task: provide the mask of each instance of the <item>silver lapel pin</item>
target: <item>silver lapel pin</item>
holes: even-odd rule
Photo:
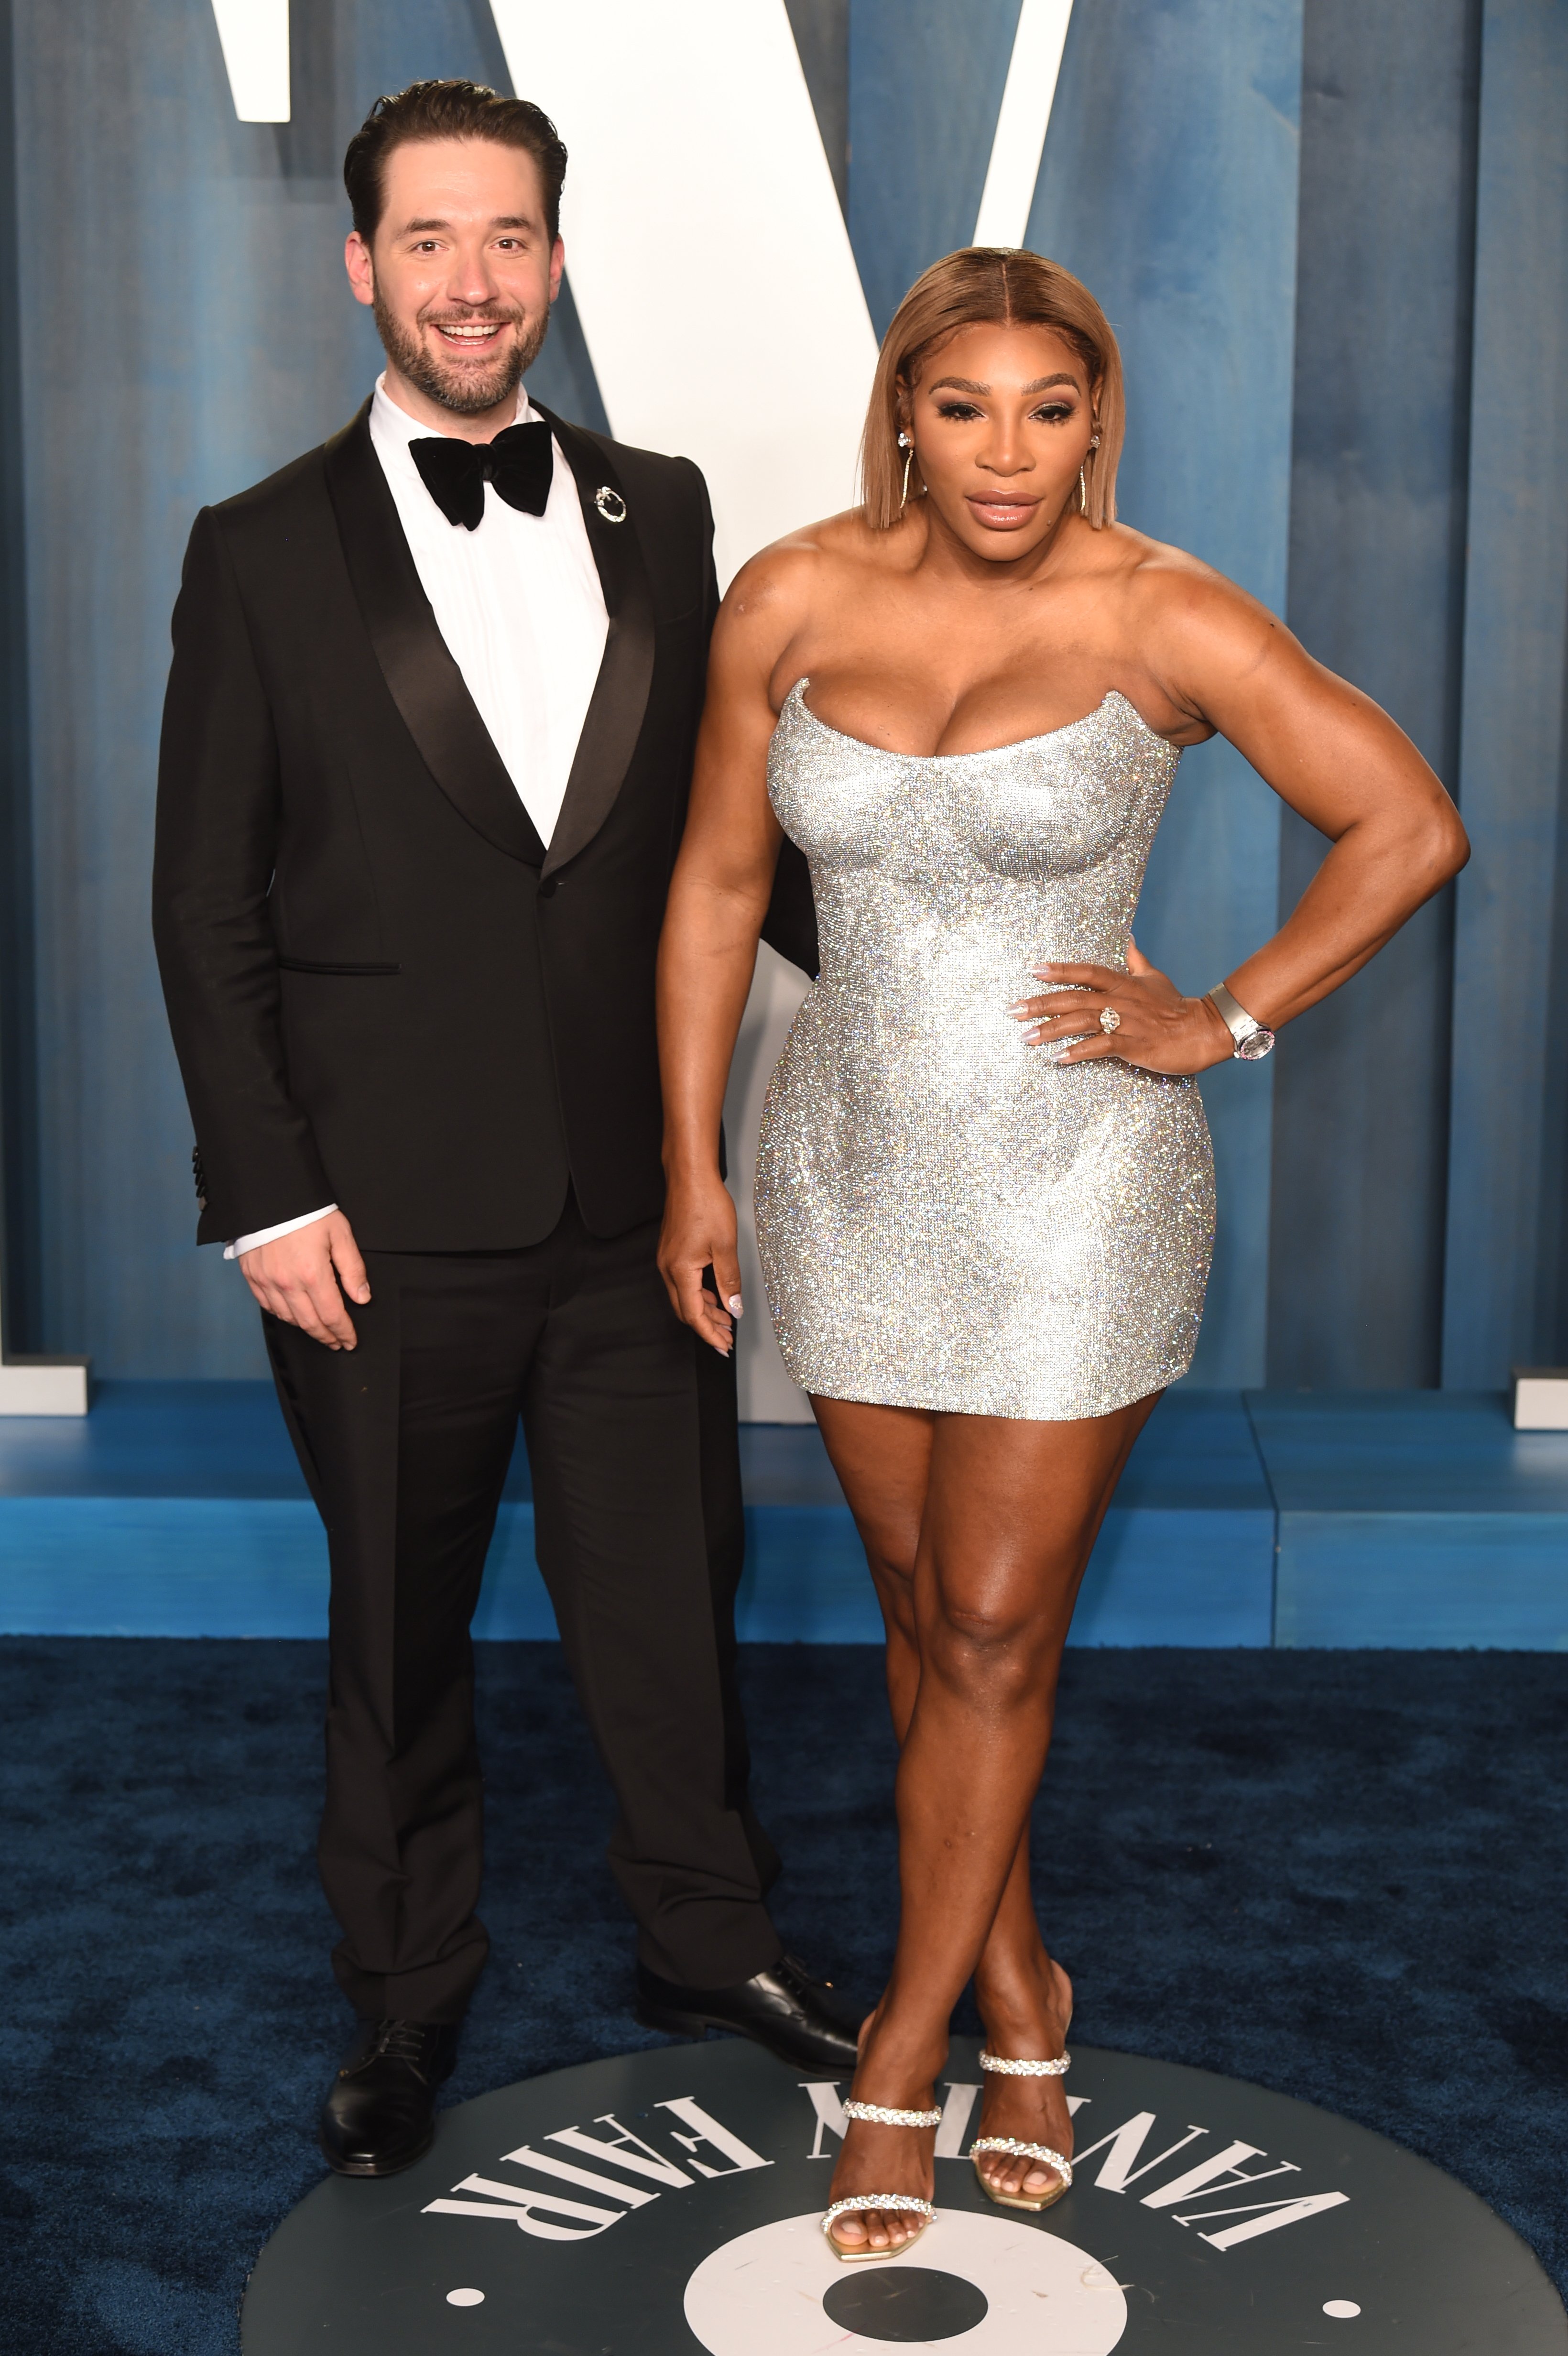
[[[619,524],[626,519],[627,511],[626,503],[619,492],[606,484],[599,487],[593,495],[594,504],[601,516],[609,523]]]

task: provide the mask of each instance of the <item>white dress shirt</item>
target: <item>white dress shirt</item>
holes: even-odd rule
[[[449,523],[419,474],[409,445],[434,434],[395,402],[379,378],[368,419],[370,435],[437,626],[542,842],[551,841],[603,654],[609,622],[573,476],[556,444],[553,478],[545,511],[539,518],[512,508],[486,483],[484,518],[473,532]],[[336,1204],[241,1237],[226,1246],[225,1258],[232,1258],[327,1215]],[[524,389],[519,389],[516,423],[537,419]]]

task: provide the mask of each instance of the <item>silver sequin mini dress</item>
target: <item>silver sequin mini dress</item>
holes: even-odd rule
[[[1211,1148],[1197,1084],[1103,1059],[1062,1066],[1026,1042],[1008,1004],[1044,989],[1029,969],[1050,959],[1122,967],[1147,858],[1179,756],[1116,691],[1086,719],[1028,741],[981,753],[918,758],[842,735],[810,712],[801,680],[786,698],[770,749],[767,790],[782,827],[808,856],[817,911],[822,973],[797,1013],[766,1096],[755,1184],[757,1239],[779,1344],[790,1377],[808,1392],[846,1400],[1052,1421],[1109,1413],[1168,1384],[1189,1365],[1200,1319],[1215,1221]]]

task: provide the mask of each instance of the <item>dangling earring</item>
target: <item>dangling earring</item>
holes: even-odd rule
[[[1086,460],[1080,471],[1081,515],[1087,516],[1087,504],[1085,473]],[[1099,446],[1100,437],[1097,432],[1092,437],[1089,446],[1091,452]]]
[[[914,452],[912,439],[901,430],[898,436],[898,446],[907,451],[903,473],[900,513],[903,512],[908,501],[911,472]]]

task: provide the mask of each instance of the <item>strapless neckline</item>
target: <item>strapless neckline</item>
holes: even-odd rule
[[[902,762],[915,761],[924,765],[948,765],[991,759],[1040,745],[1091,727],[1113,703],[1122,706],[1144,736],[1172,754],[1179,750],[1151,728],[1130,699],[1115,689],[1108,690],[1097,706],[1078,719],[1021,740],[1014,740],[1000,745],[957,754],[922,755],[902,754],[868,742],[834,727],[816,713],[805,701],[805,691],[810,682],[808,674],[798,680],[786,695],[780,717],[793,702],[816,729],[838,742],[855,746],[863,752]]]

